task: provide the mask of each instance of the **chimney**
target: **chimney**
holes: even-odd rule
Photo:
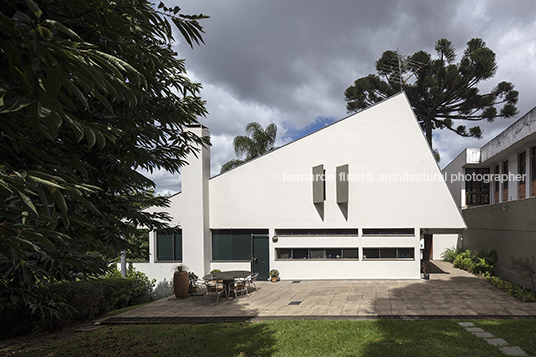
[[[209,189],[210,167],[210,147],[206,147],[198,146],[199,150],[196,154],[190,153],[185,160],[189,163],[181,168],[182,189],[181,191],[183,212],[181,212],[181,221],[183,249],[183,264],[187,266],[189,271],[193,272],[199,276],[209,273],[210,269],[211,254],[210,245],[211,237],[209,219]],[[190,131],[200,137],[210,137],[208,128],[200,124],[189,126],[184,130]]]

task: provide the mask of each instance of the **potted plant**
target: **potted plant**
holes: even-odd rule
[[[173,285],[174,293],[177,298],[182,298],[188,295],[189,286],[189,282],[187,268],[184,264],[178,264],[174,269]]]
[[[422,262],[421,267],[421,278],[427,280],[429,280],[429,270],[425,262]]]
[[[272,282],[277,282],[277,281],[279,277],[279,271],[275,269],[271,269],[273,270],[270,270],[269,275],[270,277]]]
[[[192,272],[188,272],[189,286],[189,292],[192,294],[196,292],[197,288],[197,282],[199,278],[196,274]]]

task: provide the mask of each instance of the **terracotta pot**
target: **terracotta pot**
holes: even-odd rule
[[[271,281],[273,282],[277,282],[278,278],[277,276],[273,276],[272,278],[271,276]]]
[[[186,296],[188,295],[189,285],[188,273],[186,272],[175,272],[174,275],[173,279],[173,283],[174,293],[177,298],[181,298]]]

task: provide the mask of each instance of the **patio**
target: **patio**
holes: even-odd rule
[[[434,260],[429,280],[367,280],[281,281],[274,283],[263,281],[257,281],[258,290],[252,289],[248,300],[244,295],[236,301],[234,297],[221,298],[217,304],[209,300],[206,305],[203,296],[192,296],[182,299],[171,297],[162,299],[141,307],[102,321],[101,324],[130,323],[257,321],[275,319],[362,319],[381,318],[404,319],[446,319],[457,318],[461,319],[490,318],[536,318],[536,304],[521,302],[467,272],[454,268],[450,263]]]

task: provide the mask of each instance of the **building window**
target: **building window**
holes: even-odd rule
[[[481,168],[477,169],[466,169],[466,205],[478,205],[489,204],[489,181],[487,180],[489,177],[489,168]]]
[[[157,258],[158,261],[182,261],[182,230],[179,229],[175,230],[158,231],[156,232]]]
[[[526,175],[526,152],[521,152],[519,155],[519,167],[518,174],[522,175],[521,176],[521,180],[518,182],[522,183],[525,183]]]
[[[494,171],[496,179],[494,182],[494,192],[496,192],[498,193],[500,189],[500,179],[497,179],[500,178],[500,166],[498,165],[495,166],[495,171]],[[497,200],[498,202],[498,197]]]
[[[508,161],[504,161],[503,164],[503,173],[502,171],[503,177],[507,177],[505,178],[507,179],[503,180],[503,190],[507,190],[508,188],[508,176],[509,172],[508,165]],[[507,176],[504,176],[505,175]]]
[[[363,248],[363,260],[414,260],[415,254],[414,248]]]
[[[531,148],[531,159],[532,177],[532,181],[536,181],[536,146]]]
[[[278,236],[358,236],[358,229],[357,228],[353,229],[276,229],[274,233]]]
[[[363,229],[363,236],[413,236],[415,235],[414,230],[413,228],[374,228],[372,229]]]
[[[286,260],[290,259],[299,260],[311,259],[318,260],[358,259],[358,248],[277,248],[276,253],[277,259]]]
[[[252,234],[260,234],[268,235],[268,230],[258,229],[249,230],[247,229],[222,229],[218,230],[212,230],[212,261],[251,261],[252,257]]]

